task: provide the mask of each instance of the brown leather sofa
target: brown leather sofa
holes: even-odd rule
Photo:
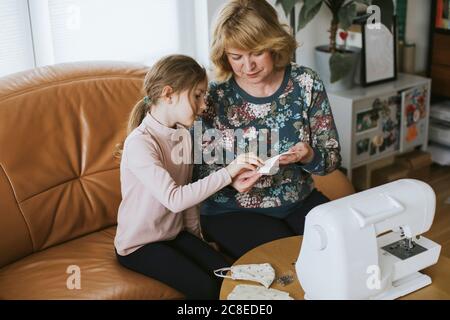
[[[115,144],[120,141],[130,109],[141,95],[142,81],[146,71],[145,66],[115,62],[65,64],[41,68],[0,78],[0,299],[179,299],[183,297],[179,292],[155,280],[127,270],[117,263],[113,245],[117,211],[120,200],[119,163],[111,156]],[[318,177],[318,185],[331,199],[352,193],[353,189],[343,175],[338,172],[329,177]],[[67,289],[73,277],[71,266],[79,266],[81,289]],[[329,188],[335,183],[341,183],[339,188]]]
[[[171,299],[182,298],[181,294],[161,283],[123,268],[116,261],[113,244],[117,211],[120,199],[119,168],[112,155],[115,144],[120,140],[129,110],[138,99],[146,69],[140,65],[120,63],[68,63],[15,74],[0,80],[0,299]],[[71,274],[65,272],[72,264],[80,267],[81,289],[68,290],[66,283]]]

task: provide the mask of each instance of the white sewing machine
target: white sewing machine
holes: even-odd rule
[[[430,284],[432,278],[417,271],[435,264],[438,260],[441,245],[419,235],[430,229],[435,213],[435,194],[431,187],[422,181],[411,179],[403,179],[315,207],[306,217],[304,236],[299,257],[296,263],[296,271],[306,299],[395,299]]]

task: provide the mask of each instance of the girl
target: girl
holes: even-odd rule
[[[234,177],[244,170],[253,170],[262,163],[255,155],[242,155],[234,160],[230,165],[194,183],[189,184],[192,174],[192,164],[178,161],[179,154],[172,152],[182,146],[182,150],[191,150],[191,139],[187,128],[192,125],[196,117],[205,107],[204,99],[207,83],[206,71],[191,58],[181,55],[173,55],[162,59],[153,66],[147,74],[144,81],[145,98],[137,103],[131,113],[128,124],[128,135],[120,151],[121,157],[120,172],[122,199],[118,213],[118,222],[115,244],[118,261],[127,268],[163,282],[185,294],[188,299],[215,299],[219,297],[220,281],[213,275],[213,270],[229,265],[222,256],[202,240],[198,211],[196,205],[230,183]]]

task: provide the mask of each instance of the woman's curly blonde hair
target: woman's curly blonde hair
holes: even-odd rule
[[[216,80],[220,82],[228,80],[232,74],[232,69],[227,59],[226,50],[232,48],[257,52],[269,50],[272,54],[276,71],[283,68],[289,64],[298,45],[294,37],[290,34],[288,26],[279,22],[276,10],[265,0],[230,0],[220,11],[213,30],[213,38],[211,46],[211,60],[214,64],[216,76]]]

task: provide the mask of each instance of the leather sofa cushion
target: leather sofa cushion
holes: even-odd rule
[[[18,261],[0,269],[0,299],[182,299],[183,295],[170,287],[156,280],[144,276],[122,267],[117,261],[113,243],[116,227],[111,227],[30,255]],[[81,280],[81,289],[67,289],[67,279],[73,274],[65,273],[70,265],[76,265],[80,268]]]

